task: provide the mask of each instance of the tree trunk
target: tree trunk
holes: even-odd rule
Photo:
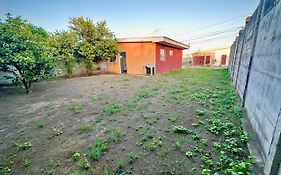
[[[24,80],[23,79],[23,83],[26,90],[26,94],[29,94],[29,87],[26,81]]]

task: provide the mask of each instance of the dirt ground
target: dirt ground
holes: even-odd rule
[[[230,87],[227,81],[227,74],[225,70],[199,70],[195,72],[190,69],[168,74],[153,76],[105,75],[42,82],[34,85],[32,93],[28,95],[24,94],[24,90],[19,87],[0,87],[0,156],[1,174],[77,174],[155,174],[200,174],[205,166],[201,155],[207,155],[215,161],[218,159],[213,148],[213,142],[218,141],[224,142],[225,136],[219,137],[209,132],[204,123],[208,116],[212,116],[218,110],[193,99],[195,93],[223,89]],[[176,133],[174,126],[183,126],[192,130],[191,134],[185,133]],[[249,154],[243,143],[243,157]],[[205,112],[204,119],[200,119],[200,110]],[[238,118],[236,122],[238,126],[240,121]]]

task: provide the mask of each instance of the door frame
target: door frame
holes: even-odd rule
[[[128,71],[127,64],[127,55],[126,51],[123,51],[119,52],[119,60],[120,70],[120,74],[124,73],[124,70],[122,73],[122,63],[121,59],[124,59],[120,57],[121,53],[125,53],[125,61],[126,69],[126,73]]]

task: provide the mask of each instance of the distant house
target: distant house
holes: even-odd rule
[[[169,38],[160,36],[162,37],[148,37],[126,38],[118,39],[118,46],[119,54],[107,63],[107,68],[109,72],[113,73],[142,74],[157,74],[180,69],[182,68],[182,50],[190,48],[187,45]]]
[[[192,65],[195,66],[211,65],[212,66],[228,66],[228,62],[229,58],[230,48],[219,48],[221,49],[216,49],[201,51],[196,52],[192,53]]]

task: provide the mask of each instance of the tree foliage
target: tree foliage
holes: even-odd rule
[[[46,41],[48,37],[48,33],[43,29],[41,27],[37,27],[18,17],[13,17],[8,14],[6,19],[2,23],[0,20],[0,71],[9,72],[13,75],[8,77],[7,77],[17,84],[23,85],[28,93],[32,83],[44,78],[50,77],[54,72],[55,65],[52,56],[52,49],[46,46]]]
[[[76,60],[74,55],[77,43],[77,38],[75,34],[75,33],[67,31],[60,31],[62,32],[57,31],[53,33],[49,40],[49,45],[55,48],[54,56],[57,58],[59,62],[63,62],[63,63],[65,66],[68,76],[71,77],[73,72],[73,68]]]
[[[113,32],[111,32],[107,26],[105,21],[100,21],[95,24],[91,19],[80,17],[75,17],[70,19],[70,31],[76,33],[78,43],[77,44],[77,50],[76,55],[77,59],[83,62],[87,70],[91,71],[93,63],[97,63],[108,60],[116,55],[118,51],[117,48],[117,42]]]

